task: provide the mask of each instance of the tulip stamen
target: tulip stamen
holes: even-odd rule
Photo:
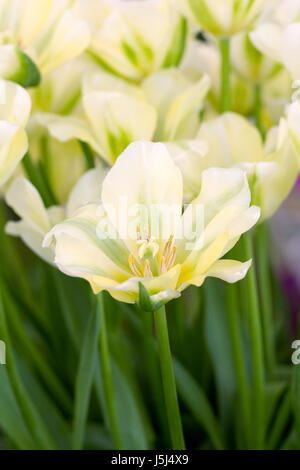
[[[166,257],[162,256],[160,262],[160,269],[159,267],[160,274],[164,274],[167,270],[167,267],[165,262],[165,258]]]
[[[173,267],[173,266],[175,262],[177,249],[173,244],[174,240],[174,235],[172,234],[166,244],[163,251],[162,257],[160,263],[160,274],[162,274],[166,272]]]
[[[166,244],[163,251],[163,255],[162,256],[166,259],[168,259],[169,255],[170,255],[170,251],[172,247],[174,238],[174,235],[172,234]]]
[[[166,264],[166,267],[167,271],[172,268],[175,262],[177,250],[178,249],[174,246],[170,252],[170,254]]]
[[[157,275],[165,274],[168,270],[172,268],[175,262],[177,250],[176,246],[173,245],[174,241],[174,235],[172,234],[165,245],[161,256],[159,256],[159,245],[148,234],[143,238],[141,235],[140,225],[138,225],[136,229],[137,237],[137,246],[136,253],[131,253],[128,259],[129,265],[132,272],[135,276],[149,278],[153,277],[153,272],[151,268],[156,266],[155,271]]]
[[[142,274],[137,267],[135,263],[135,259],[133,254],[132,252],[129,256],[128,260],[130,268],[134,274],[138,277],[142,277]]]
[[[153,277],[152,270],[151,272],[150,264],[148,259],[146,259],[145,262],[144,273],[144,277]]]
[[[136,231],[137,235],[137,241],[141,240],[142,238],[141,236],[140,225],[137,225]]]

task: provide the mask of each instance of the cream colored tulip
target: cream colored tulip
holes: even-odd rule
[[[185,0],[181,0],[185,8],[189,10],[198,27],[207,31],[216,36],[223,37],[229,37],[239,32],[247,30],[250,27],[261,12],[263,8],[268,2],[268,0]]]
[[[5,195],[6,202],[21,219],[16,222],[11,221],[7,223],[5,229],[6,233],[12,236],[20,237],[27,246],[40,257],[49,263],[53,263],[54,257],[54,252],[52,248],[41,246],[45,236],[57,223],[61,222],[75,213],[81,206],[95,201],[100,200],[102,184],[106,171],[101,167],[88,171],[81,177],[70,193],[67,203],[63,206],[54,206],[46,208],[36,188],[26,179],[22,175],[14,180]]]
[[[200,80],[194,81],[189,79],[187,75],[175,68],[160,71],[148,77],[142,84],[142,89],[144,90],[148,100],[156,109],[158,117],[158,122],[155,134],[156,141],[169,141],[193,138],[196,134],[200,124],[200,112],[203,108],[204,100],[210,87],[210,78],[206,75],[202,76]]]
[[[103,181],[102,204],[90,204],[82,208],[72,217],[54,227],[46,237],[44,247],[55,246],[55,262],[59,269],[69,275],[86,279],[95,293],[106,290],[117,300],[133,303],[139,299],[139,283],[143,284],[153,302],[165,302],[178,296],[189,285],[201,286],[207,276],[214,276],[234,283],[245,276],[251,261],[244,263],[220,258],[229,251],[243,233],[251,228],[259,218],[260,209],[249,205],[251,196],[245,172],[240,169],[226,169],[212,168],[203,172],[201,190],[197,198],[182,212],[183,183],[180,172],[172,160],[164,144],[141,141],[131,144],[118,159]]]
[[[38,122],[47,127],[52,136],[61,141],[66,142],[74,138],[88,143],[94,151],[108,163],[112,165],[121,152],[133,141],[144,138],[151,140],[154,134],[156,125],[156,111],[147,101],[141,90],[137,87],[130,85],[118,78],[103,72],[94,79],[87,79],[83,87],[82,112],[64,116],[46,113],[37,115]]]
[[[38,73],[34,68],[35,63],[38,67],[43,74],[50,71],[84,51],[90,42],[90,30],[87,23],[77,16],[73,8],[75,4],[74,0],[1,0],[0,5],[0,70],[2,77],[27,83],[24,70],[28,65],[28,59],[24,59],[24,52],[33,62],[28,73]]]
[[[90,47],[90,52],[100,64],[110,72],[132,81],[139,81],[148,75],[163,67],[176,66],[180,61],[184,50],[187,30],[185,18],[178,13],[173,2],[169,0],[146,0],[142,2],[133,0],[124,2],[120,1],[93,36]]]
[[[210,86],[210,80],[206,75],[195,81],[190,80],[184,73],[177,69],[171,68],[151,75],[144,81],[141,87],[132,85],[117,77],[103,72],[86,76],[83,82],[83,104],[85,115],[81,116],[75,113],[68,116],[60,116],[44,113],[37,116],[39,122],[47,127],[52,136],[62,141],[75,138],[85,141],[102,157],[111,165],[129,143],[142,138],[149,140],[170,141],[181,139],[194,138],[199,128],[200,122],[200,112],[203,107],[204,99]]]
[[[250,33],[250,37],[255,47],[268,57],[277,62],[284,65],[291,74],[293,79],[300,79],[300,64],[298,52],[300,40],[300,0],[279,0],[274,2],[267,10],[256,29]]]
[[[156,126],[153,134],[153,138],[158,141],[170,141],[181,139],[194,138],[199,128],[200,120],[200,112],[204,105],[204,100],[210,87],[210,80],[208,76],[202,74],[195,80],[189,78],[188,75],[175,68],[169,68],[157,72],[149,76],[142,82],[140,87],[130,85],[122,79],[117,78],[110,74],[98,73],[86,77],[83,84],[83,94],[95,91],[100,91],[104,89],[110,90],[111,89],[128,95],[140,100],[147,100],[148,104],[155,110],[156,116]]]
[[[12,82],[0,80],[0,185],[4,184],[12,174],[28,149],[28,142],[27,135],[25,131],[25,127],[29,118],[31,107],[31,101],[28,93],[20,86]]]
[[[208,150],[205,154],[205,147],[198,159],[193,153],[181,148],[174,148],[172,154],[178,167],[182,169],[183,177],[187,180],[185,185],[189,190],[186,199],[190,196],[191,188],[194,188],[194,195],[199,189],[199,175],[207,168],[214,166],[226,168],[235,166],[243,168],[247,173],[252,196],[252,202],[261,207],[261,221],[270,218],[291,191],[299,171],[295,152],[289,135],[286,121],[282,119],[279,128],[272,128],[268,135],[264,146],[259,133],[255,127],[243,117],[234,113],[225,113],[217,119],[203,123],[198,134],[198,140],[194,144],[194,150],[197,144],[207,145]]]

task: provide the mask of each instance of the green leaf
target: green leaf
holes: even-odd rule
[[[296,436],[297,438],[299,449],[300,447],[300,364],[293,366],[292,385],[292,406],[295,419]]]
[[[271,426],[272,419],[274,418],[278,404],[286,389],[287,383],[283,381],[273,382],[266,384],[265,389],[265,413],[266,427]]]
[[[97,347],[100,328],[100,318],[99,313],[96,307],[94,307],[92,314],[87,325],[86,331],[82,347],[76,380],[75,393],[75,403],[73,435],[73,449],[81,449],[83,444],[84,433],[86,422],[92,385],[96,361]]]
[[[113,444],[109,434],[107,430],[102,426],[98,424],[94,423],[88,423],[86,429],[85,444],[85,448],[89,450],[113,450]]]
[[[7,372],[7,368],[4,366],[0,366],[0,426],[11,440],[19,449],[28,450],[38,449],[28,430],[18,406],[9,379]]]
[[[157,310],[162,306],[164,305],[164,301],[154,302],[149,295],[148,291],[147,290],[141,282],[139,282],[139,298],[137,303],[140,309],[146,312],[153,312]]]
[[[3,337],[6,344],[6,364],[8,373],[16,399],[19,405],[23,418],[27,425],[33,437],[37,444],[37,448],[44,450],[45,449],[49,450],[56,449],[57,447],[45,423],[38,412],[35,405],[24,384],[21,377],[16,359],[15,353],[13,350],[9,331],[7,325],[5,307],[3,303],[3,290],[1,285],[0,298],[0,324]]]
[[[229,333],[226,318],[224,294],[221,283],[214,279],[208,279],[205,283],[204,287],[205,291],[205,304],[206,318],[205,333],[206,341],[213,365],[214,372],[216,383],[218,400],[222,421],[227,431],[231,427],[233,414],[235,409],[236,387],[236,383],[231,346],[229,339]]]
[[[178,392],[186,406],[190,411],[194,417],[206,431],[216,449],[220,450],[225,448],[221,434],[221,431],[213,410],[205,394],[200,386],[189,373],[177,360],[173,359],[173,363]]]
[[[62,450],[67,450],[71,448],[71,426],[66,421],[50,393],[47,393],[39,382],[34,374],[20,357],[19,359],[18,364],[21,377],[26,389],[30,391],[31,398],[35,405],[37,411],[43,422],[47,423],[47,428],[50,434],[57,445],[58,448]]]
[[[133,382],[124,369],[122,370],[118,363],[112,360],[112,366],[115,389],[115,394],[117,414],[119,419],[122,442],[125,449],[132,450],[147,450],[151,448],[149,440],[149,433],[148,424],[145,420],[144,412],[139,395]]]
[[[56,398],[56,399],[67,412],[72,412],[71,397],[57,376],[51,365],[40,352],[34,342],[30,337],[16,306],[13,298],[6,292],[6,303],[8,314],[8,319],[9,327],[11,328],[16,347],[20,355],[23,352],[24,359],[27,358],[28,362],[33,365],[37,372],[51,392],[52,396]]]

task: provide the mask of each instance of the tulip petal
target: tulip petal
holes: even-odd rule
[[[56,25],[49,39],[49,36],[47,41],[43,41],[44,47],[39,55],[37,59],[38,64],[43,73],[47,73],[68,60],[78,55],[86,49],[90,41],[90,31],[87,23],[76,17],[76,16],[71,10],[67,10],[62,16]]]
[[[136,245],[136,229],[139,224],[143,238],[148,235],[161,241],[166,240],[174,233],[180,220],[182,204],[182,180],[180,172],[173,162],[164,144],[141,141],[133,143],[121,154],[103,182],[102,200],[108,215],[112,223],[127,241],[130,251],[135,251]]]
[[[103,150],[100,146],[95,135],[93,133],[91,127],[88,122],[81,118],[70,116],[64,116],[48,113],[36,113],[36,119],[41,125],[45,126],[53,137],[62,142],[66,142],[73,139],[81,140],[87,143],[100,155],[104,157]]]
[[[15,222],[8,222],[5,227],[5,231],[10,235],[20,237],[30,249],[47,262],[53,263],[54,257],[54,252],[52,248],[43,248],[42,243],[45,236],[52,226],[60,222],[65,216],[62,208],[54,206],[48,209],[46,209],[38,192],[32,184],[22,176],[14,180],[5,195],[7,203],[22,220]]]
[[[272,59],[277,62],[281,62],[282,60],[281,52],[282,36],[282,28],[274,23],[267,23],[267,22],[258,26],[257,29],[250,33],[250,38],[256,48],[264,54],[268,56]]]
[[[191,138],[195,136],[200,124],[199,114],[202,107],[204,98],[207,93],[210,86],[210,81],[209,77],[205,75],[195,83],[190,80],[179,69],[167,69],[158,72],[149,76],[143,83],[143,88],[150,103],[152,103],[158,111],[158,124],[156,134],[156,140],[167,141]]]
[[[154,108],[150,105],[125,94],[113,92],[94,92],[84,96],[83,101],[88,118],[104,152],[112,163],[132,141],[143,139],[151,140],[154,133],[156,122],[156,114]]]
[[[14,180],[7,191],[5,196],[7,204],[10,206],[19,217],[29,224],[33,225],[43,233],[47,233],[51,228],[46,209],[40,195],[34,186],[22,176],[20,176]]]
[[[67,214],[69,217],[74,214],[77,210],[85,205],[93,202],[100,201],[101,194],[102,190],[102,184],[105,177],[108,171],[101,165],[100,167],[87,171],[79,180],[72,190],[69,197],[66,210]]]
[[[12,82],[4,80],[0,80],[0,120],[8,121],[13,124],[16,124],[20,126],[25,126],[29,118],[30,113],[31,109],[31,100],[29,95],[27,91],[20,86]]]
[[[157,301],[165,299],[167,300],[178,297],[179,295],[176,290],[180,272],[180,265],[175,266],[165,274],[157,277],[149,278],[145,278],[133,277],[122,283],[109,286],[103,282],[103,279],[95,277],[93,279],[93,284],[94,292],[98,292],[106,288],[114,298],[118,300],[133,303],[138,300],[139,292],[139,283],[141,282],[146,289],[151,299]]]
[[[19,163],[25,154],[28,148],[28,141],[27,136],[24,129],[16,125],[4,121],[0,121],[0,185],[4,184],[13,173]]]
[[[233,165],[242,161],[249,162],[260,161],[263,157],[263,147],[261,137],[255,126],[242,116],[229,112],[212,121],[206,122],[201,126],[197,137],[208,144],[208,154],[207,158],[211,166],[228,167]]]
[[[43,245],[48,247],[55,239],[56,253],[55,262],[60,268],[64,272],[72,276],[82,277],[89,280],[93,275],[97,275],[117,280],[121,283],[128,278],[131,272],[129,267],[128,260],[129,253],[122,240],[118,238],[111,230],[110,224],[100,204],[89,204],[76,212],[72,217],[57,225],[49,232],[45,238]]]

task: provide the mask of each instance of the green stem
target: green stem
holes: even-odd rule
[[[157,350],[153,334],[153,320],[152,313],[141,311],[141,315],[143,331],[143,343],[145,367],[147,371],[147,388],[151,391],[150,395],[152,400],[152,404],[161,430],[164,441],[166,445],[170,438],[168,428],[168,426],[164,403],[164,396],[162,390],[162,384],[159,366]]]
[[[225,286],[226,300],[226,307],[228,324],[235,370],[238,390],[238,395],[240,403],[241,413],[244,425],[246,443],[249,445],[251,437],[251,408],[250,410],[251,403],[249,391],[249,387],[244,358],[244,354],[239,327],[238,302],[237,286],[234,284],[228,284]]]
[[[95,167],[93,152],[88,144],[82,141],[79,141],[81,147],[85,157],[86,161],[86,166],[87,170],[92,169]]]
[[[172,362],[167,323],[166,316],[165,307],[163,306],[154,312],[154,316],[155,326],[158,344],[158,348],[160,363],[164,394],[168,420],[171,437],[174,450],[185,450],[185,445],[179,407],[176,387]]]
[[[221,114],[230,110],[230,68],[231,70],[230,61],[230,38],[224,38],[220,40],[220,49],[222,62],[221,81],[221,93],[220,108]]]
[[[253,442],[255,449],[263,449],[265,425],[264,413],[265,409],[264,398],[264,375],[263,352],[262,332],[261,328],[259,302],[255,271],[254,265],[251,266],[245,280],[247,288],[249,309],[249,325],[252,355],[252,364],[253,394],[252,398],[253,408]],[[241,244],[244,254],[245,259],[252,259],[254,262],[254,255],[251,234],[248,232],[242,236]]]
[[[44,181],[40,171],[37,167],[33,162],[28,152],[23,158],[22,163],[29,179],[32,184],[33,184],[40,194],[46,207],[48,207],[56,204],[56,202],[51,194],[47,188],[47,186]]]
[[[181,295],[178,299],[174,300],[172,304],[173,308],[172,315],[172,325],[174,333],[175,340],[174,341],[174,347],[176,344],[176,349],[175,353],[177,357],[181,359],[184,357],[185,345],[185,334],[186,330],[185,323],[185,315],[183,302],[183,298]]]
[[[114,388],[109,349],[107,333],[105,309],[105,305],[103,293],[98,294],[98,307],[100,315],[100,331],[99,340],[100,356],[104,389],[105,396],[107,404],[112,437],[114,442],[115,449],[119,450],[123,448],[121,438],[117,417]]]
[[[272,294],[271,277],[269,259],[269,252],[268,245],[269,241],[268,232],[268,228],[265,223],[257,225],[256,234],[257,266],[259,279],[261,290],[261,306],[262,320],[264,344],[267,371],[270,378],[274,378],[276,357],[275,353],[274,332],[274,322],[272,316]]]

